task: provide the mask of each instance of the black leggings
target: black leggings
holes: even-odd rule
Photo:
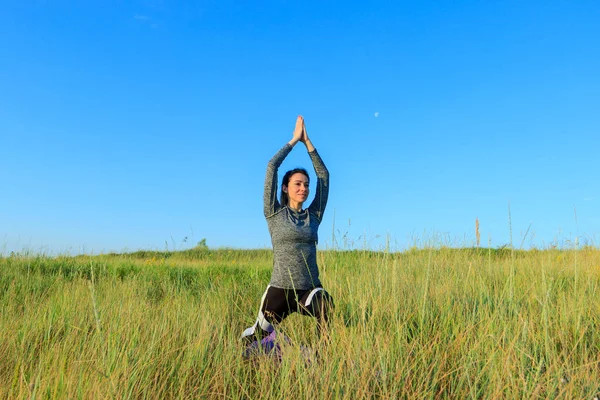
[[[253,326],[245,330],[241,338],[257,335],[262,338],[274,330],[274,324],[278,324],[295,311],[303,315],[314,316],[317,320],[318,330],[319,334],[323,333],[334,305],[332,297],[321,287],[305,290],[299,290],[280,288],[268,286],[263,296],[257,320]]]

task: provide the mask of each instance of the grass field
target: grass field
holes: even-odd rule
[[[297,344],[306,344],[319,351],[319,358],[307,365],[296,346],[284,346],[284,356],[280,364],[266,357],[249,364],[241,358],[240,333],[255,321],[259,300],[270,278],[272,257],[268,250],[197,250],[68,257],[17,255],[0,258],[0,398],[221,398],[225,399],[298,398],[539,398],[592,399],[600,390],[600,250],[590,247],[576,250],[415,249],[399,253],[360,251],[323,251],[318,254],[323,283],[337,303],[331,325],[331,341],[328,345],[316,339],[314,319],[293,314],[279,328]]]

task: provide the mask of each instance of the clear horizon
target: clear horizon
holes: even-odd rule
[[[400,250],[430,240],[457,246],[475,243],[475,218],[480,219],[481,247],[497,247],[510,243],[508,208],[510,204],[512,243],[518,248],[600,244],[600,180],[596,163],[600,139],[600,69],[598,7],[596,2],[448,2],[347,4],[339,2],[178,4],[142,1],[72,4],[65,2],[9,2],[0,16],[0,43],[4,61],[0,69],[0,137],[3,151],[0,164],[3,192],[0,198],[0,255],[25,249],[42,253],[93,253],[190,248],[205,237],[209,248],[270,248],[270,239],[262,212],[263,180],[268,160],[290,139],[296,115],[304,115],[308,132],[331,174],[331,193],[320,231],[320,248],[331,248],[334,233],[339,247],[382,249],[390,236],[390,248]],[[303,165],[315,177],[305,150],[300,143],[281,166],[279,177],[288,169]]]

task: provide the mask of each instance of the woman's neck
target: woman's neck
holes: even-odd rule
[[[298,212],[302,211],[302,207],[303,203],[291,201],[289,201],[288,206],[290,208]]]

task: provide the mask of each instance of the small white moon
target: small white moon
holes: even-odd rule
[[[374,115],[376,119],[379,115],[379,112],[375,112]]]

